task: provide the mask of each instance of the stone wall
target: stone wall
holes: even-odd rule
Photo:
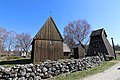
[[[101,62],[101,59],[97,56],[93,56],[95,57],[89,57],[81,59],[69,59],[65,60],[53,61],[48,60],[44,62],[40,62],[39,64],[32,64],[18,65],[11,67],[1,67],[0,65],[0,80],[3,80],[1,79],[6,80],[39,80],[53,77],[61,74],[74,72],[79,71],[85,70],[89,68],[96,67],[94,66],[99,66]]]

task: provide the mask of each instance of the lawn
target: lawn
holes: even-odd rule
[[[91,75],[95,75],[94,74],[102,72],[114,65],[119,61],[120,61],[120,55],[119,57],[118,55],[117,60],[107,61],[102,62],[100,66],[94,68],[90,68],[86,70],[82,71],[80,71],[68,74],[64,75],[60,75],[53,78],[48,79],[51,80],[78,80]],[[29,59],[20,59],[18,60],[5,61],[1,61],[0,64],[0,66],[13,66],[17,64],[26,64],[31,63],[31,60]]]
[[[120,61],[120,56],[117,56],[117,59],[114,61]]]
[[[11,60],[7,61],[9,60],[5,61],[0,61],[0,66],[6,66],[4,67],[14,66],[18,64],[28,64],[32,62],[31,59],[25,58],[26,59],[21,59]]]
[[[115,62],[108,61],[104,61],[106,62],[102,62],[102,64],[100,66],[93,68],[88,69],[84,71],[81,71],[73,73],[68,74],[63,76],[62,74],[62,76],[58,76],[50,79],[48,80],[78,80],[88,76],[93,75],[97,73],[103,72],[104,71],[117,63],[118,62],[113,61]]]

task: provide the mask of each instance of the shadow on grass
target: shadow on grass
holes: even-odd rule
[[[1,65],[14,64],[27,64],[32,63],[32,60],[30,59],[22,59],[20,60],[15,60],[5,61],[1,61],[0,64]]]

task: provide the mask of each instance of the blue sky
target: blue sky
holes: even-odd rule
[[[115,44],[120,44],[120,35],[119,37],[120,31],[120,0],[0,0],[0,27],[3,27],[7,29],[8,30],[12,30],[18,33],[26,32],[31,34],[33,38],[35,35],[45,22],[48,18],[50,15],[50,11],[52,12],[51,14],[57,26],[61,33],[62,35],[63,33],[64,28],[68,23],[68,22],[80,19],[86,19],[91,26],[92,28],[92,30],[100,29],[101,28],[105,28],[106,32],[107,32],[108,38],[111,44],[111,39],[109,38],[113,37],[114,39]]]

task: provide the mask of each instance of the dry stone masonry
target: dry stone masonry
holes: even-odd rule
[[[32,64],[18,65],[11,67],[1,67],[0,65],[0,80],[39,80],[49,78],[62,74],[67,73],[71,73],[73,72],[85,70],[89,68],[95,67],[100,65],[101,61],[101,60],[98,56],[94,56],[92,57],[88,57],[81,59],[70,59],[64,60],[52,61],[48,60],[44,62],[40,62],[39,64]]]

